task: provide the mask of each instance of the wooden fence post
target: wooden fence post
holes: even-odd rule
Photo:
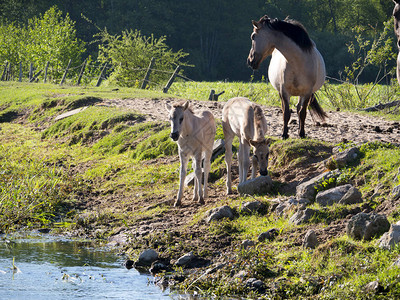
[[[1,77],[1,81],[3,81],[7,78],[6,77],[8,62],[7,61],[4,66],[4,69]]]
[[[39,75],[40,75],[43,70],[42,68],[40,71],[35,74],[37,75],[32,76],[31,80],[29,81],[30,83],[36,80]]]
[[[65,71],[61,81],[60,84],[61,86],[64,82],[69,69],[71,62],[71,58],[68,63],[67,67]]]
[[[19,82],[22,82],[22,62],[20,62],[19,65]]]
[[[155,60],[153,56],[153,58],[151,60],[149,65],[145,76],[143,80],[143,82],[141,86],[141,89],[145,89],[148,82],[148,81],[151,71],[152,68]]]
[[[80,85],[81,80],[85,69],[86,68],[87,60],[88,59],[85,59],[82,66],[79,76],[78,75],[77,85]]]
[[[46,62],[44,77],[43,82],[44,83],[46,83],[47,79],[48,68],[49,66],[49,61]]]
[[[163,87],[163,92],[166,93],[167,93],[175,78],[180,69],[180,66],[178,65],[175,70],[171,77],[164,88]]]
[[[96,84],[96,87],[99,87],[102,81],[103,72],[104,72],[107,65],[107,63],[105,63],[100,73],[98,80]]]

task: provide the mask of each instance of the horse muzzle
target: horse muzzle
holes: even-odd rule
[[[249,66],[254,70],[258,69],[261,59],[262,58],[257,56],[260,56],[255,53],[250,53],[248,57],[247,62],[248,66]]]
[[[267,176],[268,174],[268,169],[262,170],[260,168],[260,175],[263,176]]]
[[[179,133],[178,132],[174,132],[170,134],[170,136],[173,141],[177,141],[179,138]]]

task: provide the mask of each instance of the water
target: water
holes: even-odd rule
[[[0,299],[21,299],[25,300],[36,299],[44,300],[49,299],[138,299],[142,300],[171,299],[167,290],[163,291],[152,283],[152,276],[142,275],[134,269],[128,270],[123,266],[124,259],[109,251],[93,248],[89,242],[67,240],[62,238],[38,235],[33,237],[13,237],[11,243],[0,238]],[[17,269],[13,268],[13,258]]]

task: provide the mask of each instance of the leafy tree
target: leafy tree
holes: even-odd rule
[[[156,59],[153,68],[157,69],[157,72],[152,72],[151,81],[157,83],[167,80],[171,75],[177,65],[188,66],[182,59],[189,55],[181,50],[175,52],[166,45],[166,37],[155,38],[154,35],[147,37],[142,35],[140,31],[127,30],[123,31],[121,35],[112,35],[104,30],[97,35],[101,42],[99,46],[99,60],[105,62],[111,63],[114,69],[111,75],[110,80],[122,86],[139,86],[140,82],[144,77],[146,70],[152,58]]]

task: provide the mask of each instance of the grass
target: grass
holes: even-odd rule
[[[168,139],[169,125],[162,122],[142,122],[144,117],[135,112],[100,106],[91,106],[80,114],[55,122],[54,117],[64,112],[104,98],[166,98],[165,94],[155,91],[105,87],[96,88],[0,82],[0,146],[0,231],[5,232],[26,227],[56,226],[62,224],[79,232],[104,239],[124,228],[136,227],[139,222],[149,222],[171,212],[171,206],[158,204],[174,198],[177,190],[179,164],[176,145]],[[245,281],[252,277],[262,280],[268,288],[264,298],[318,298],[325,299],[398,297],[400,269],[391,266],[400,253],[399,247],[389,251],[377,248],[377,241],[354,241],[345,235],[329,239],[313,251],[305,251],[300,244],[308,227],[322,231],[330,225],[345,222],[346,210],[358,207],[334,206],[326,209],[313,205],[320,213],[310,224],[295,226],[288,221],[293,211],[283,217],[274,213],[249,215],[241,214],[242,202],[253,201],[252,197],[221,198],[215,200],[217,206],[228,204],[236,211],[236,219],[208,224],[201,221],[207,207],[201,207],[187,224],[162,232],[156,232],[146,237],[137,237],[126,252],[133,253],[141,247],[153,247],[172,258],[190,251],[223,259],[225,266],[199,279],[199,274],[194,274],[177,287],[210,295],[244,295],[249,298],[259,297],[255,291],[249,291],[245,286]],[[360,147],[362,155],[358,163],[344,168],[338,181],[352,183],[360,189],[368,206],[375,208],[390,202],[390,192],[400,181],[396,176],[400,161],[400,151],[397,146],[381,143],[369,143]],[[219,83],[174,83],[171,93],[174,97],[206,100],[211,87],[218,92],[226,90],[219,100],[224,101],[234,96],[241,95],[263,104],[280,105],[276,92],[266,83]],[[285,141],[273,140],[271,154],[273,171],[301,167],[308,161],[329,156],[332,145],[313,140],[290,139]],[[354,94],[354,87],[328,84],[329,91],[319,93],[321,102],[326,109],[339,107],[352,110],[392,99],[398,95],[397,87],[377,86],[362,104]],[[258,234],[277,227],[280,233],[276,240],[262,243],[247,249],[242,249],[239,244],[246,239],[257,241]],[[212,165],[211,178],[214,186],[224,190],[224,161],[221,155]],[[374,294],[365,290],[365,285],[378,279],[380,287]],[[400,210],[394,206],[389,215],[391,223],[400,219]],[[219,256],[209,248],[210,243],[230,244],[221,247]],[[254,198],[269,203],[272,197],[260,197]],[[222,138],[223,134],[218,121],[217,137]],[[241,271],[245,271],[245,278],[234,277]],[[18,115],[20,124],[13,122]]]

